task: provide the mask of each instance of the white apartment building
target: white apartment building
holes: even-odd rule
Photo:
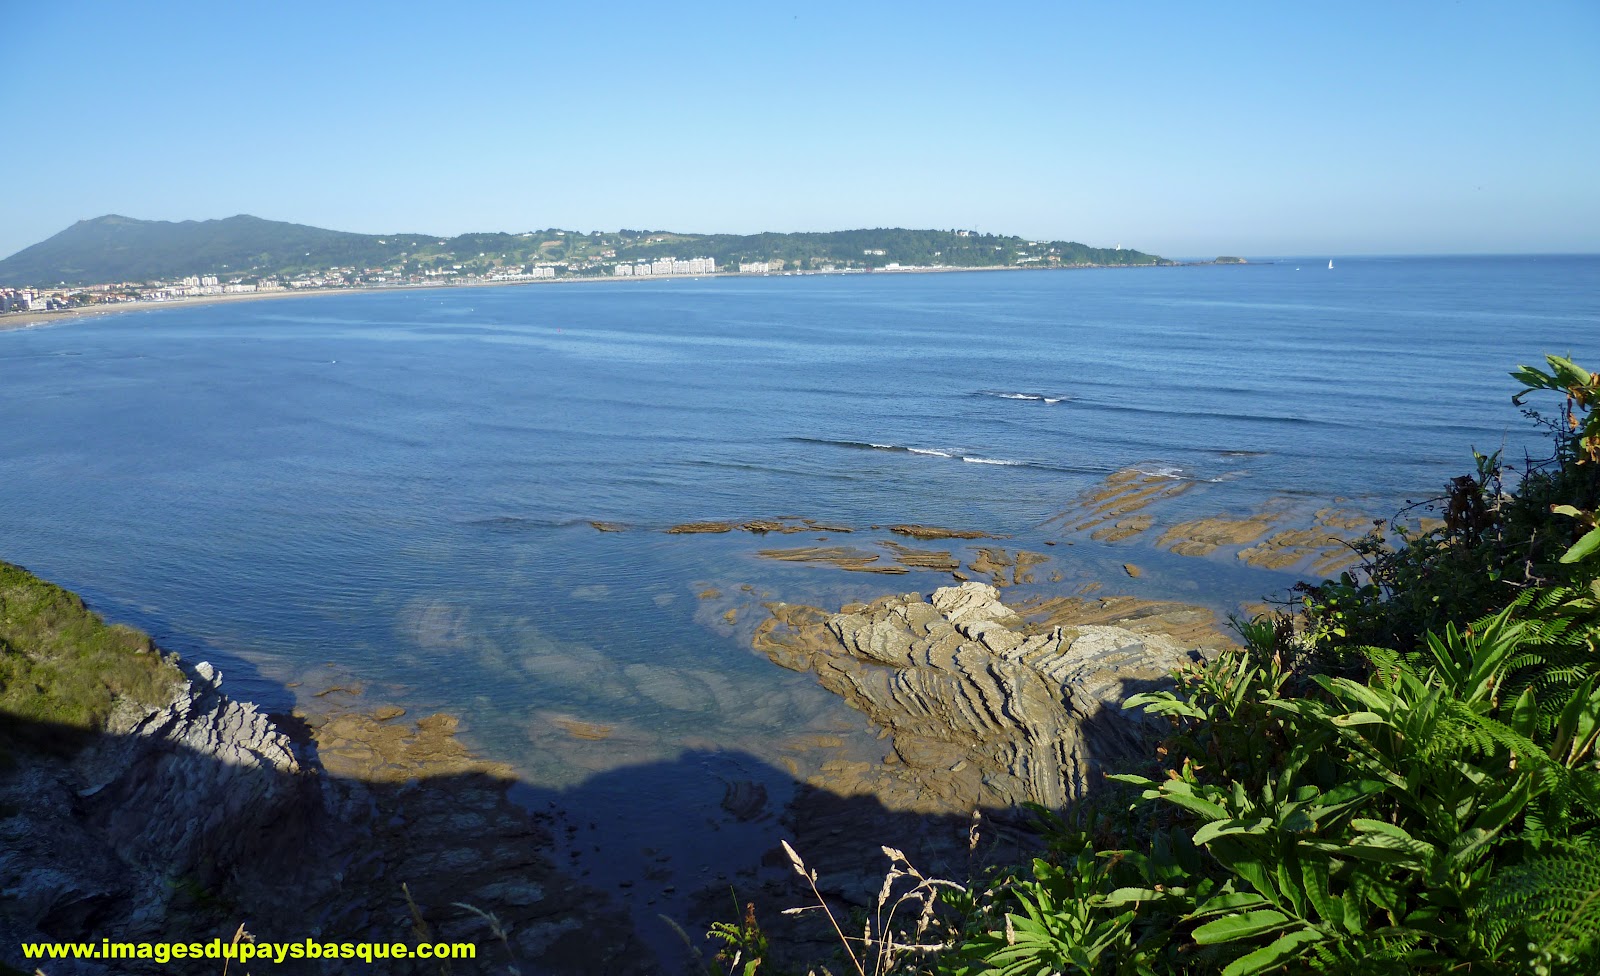
[[[613,270],[614,276],[657,276],[699,274],[715,274],[717,270],[715,259],[710,257],[700,257],[684,260],[669,257],[655,259],[649,262],[642,261],[632,266],[624,264],[616,266]]]

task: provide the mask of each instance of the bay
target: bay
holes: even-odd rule
[[[1319,258],[1235,267],[691,279],[329,295],[123,314],[0,335],[0,556],[85,595],[110,618],[135,623],[187,658],[217,662],[235,694],[284,710],[332,687],[361,689],[364,699],[462,715],[467,739],[542,790],[576,790],[600,775],[693,755],[752,754],[768,765],[804,735],[843,734],[871,753],[871,731],[808,677],[779,670],[748,646],[767,599],[827,605],[950,582],[935,573],[890,578],[759,558],[763,546],[873,544],[872,527],[907,521],[985,530],[1037,551],[1048,540],[1060,593],[1103,579],[1109,591],[1199,603],[1224,613],[1292,584],[1294,576],[1066,536],[1052,519],[1110,474],[1128,468],[1195,484],[1174,513],[1249,512],[1277,498],[1343,502],[1382,518],[1471,468],[1471,448],[1518,459],[1546,445],[1511,402],[1510,369],[1553,352],[1600,364],[1600,259],[1593,257],[1339,259],[1333,272]],[[856,533],[668,535],[679,522],[803,516]],[[608,779],[618,810],[653,790],[669,803],[669,781]],[[571,720],[606,726],[605,740],[573,739]],[[1132,557],[1148,569],[1136,582],[1117,569]]]

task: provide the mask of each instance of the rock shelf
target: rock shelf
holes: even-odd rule
[[[1030,634],[1022,617],[1000,601],[996,588],[971,582],[935,590],[928,600],[916,593],[887,597],[830,614],[813,607],[771,604],[772,619],[758,627],[754,645],[782,667],[815,673],[819,682],[891,734],[900,777],[911,784],[909,791],[874,781],[871,790],[912,806],[935,811],[1011,808],[1026,802],[1062,809],[1091,787],[1103,765],[1136,753],[1153,729],[1140,714],[1124,712],[1119,705],[1129,695],[1165,684],[1171,671],[1201,656],[1162,635],[1094,625]],[[845,763],[828,770],[829,788],[847,795],[853,787],[840,781],[887,776],[884,768],[854,770]]]

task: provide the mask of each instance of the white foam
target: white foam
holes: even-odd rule
[[[948,458],[954,455],[943,451],[928,449],[908,448],[909,452],[915,454]]]
[[[1178,466],[1161,466],[1150,470],[1141,469],[1141,473],[1151,477],[1156,477],[1172,479],[1181,479],[1186,477],[1185,473],[1183,468]]]
[[[1002,459],[992,459],[969,456],[963,456],[962,461],[969,463],[984,464],[1006,466],[1024,466],[1026,462]]]
[[[1028,401],[1041,401],[1048,404],[1060,403],[1066,397],[1053,397],[1038,393],[983,391],[983,395],[1004,399]]]

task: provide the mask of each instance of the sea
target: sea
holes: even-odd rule
[[[1547,438],[1512,402],[1510,370],[1554,352],[1600,368],[1600,257],[1333,258],[1322,256],[1229,266],[674,279],[336,294],[146,310],[0,333],[0,557],[83,594],[108,619],[137,625],[187,660],[215,663],[229,692],[277,710],[400,705],[413,717],[447,711],[471,747],[516,769],[527,802],[582,810],[580,845],[674,850],[684,864],[756,854],[782,833],[775,820],[708,839],[650,832],[716,820],[727,783],[754,779],[781,805],[794,744],[823,734],[882,751],[874,730],[806,675],[778,669],[750,645],[771,601],[827,606],[952,583],[947,573],[884,575],[763,558],[762,549],[806,545],[874,548],[897,522],[980,530],[1051,557],[1030,593],[1116,592],[1208,606],[1221,615],[1287,590],[1297,577],[1165,552],[1151,537],[1111,545],[1065,531],[1062,513],[1121,469],[1192,484],[1170,516],[1337,504],[1386,519],[1473,468],[1473,450],[1516,462],[1549,454]],[[818,528],[787,535],[666,533],[680,522],[810,517]],[[634,869],[592,864],[596,878]]]

